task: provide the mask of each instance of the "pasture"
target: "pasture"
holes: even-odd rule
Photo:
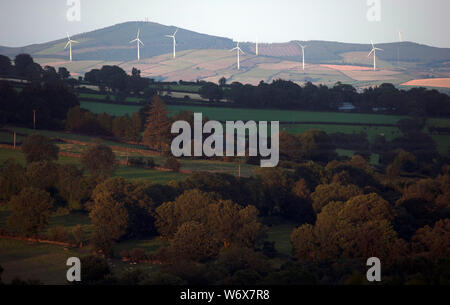
[[[215,107],[183,105],[168,105],[167,109],[173,114],[186,110],[203,113],[203,115],[211,119],[222,121],[232,120],[233,121],[240,120],[247,121],[251,120],[260,121],[300,122],[326,122],[349,123],[384,124],[395,124],[405,116],[369,114],[363,114],[328,112],[318,112],[287,110],[265,109],[237,108],[225,107]],[[128,114],[130,115],[135,112],[138,112],[141,107],[128,105],[115,105],[93,102],[81,102],[81,107],[98,114],[106,112],[113,115]]]
[[[4,269],[2,279],[5,283],[9,283],[14,279],[19,278],[22,280],[38,280],[42,283],[48,285],[62,285],[67,284],[66,279],[66,275],[67,269],[66,262],[68,258],[73,256],[82,258],[91,254],[93,249],[90,245],[82,248],[65,248],[61,246],[6,239],[0,239],[0,264]],[[143,249],[148,253],[155,253],[160,247],[167,246],[167,242],[158,237],[135,240],[129,240],[114,244],[114,258],[110,262],[110,267],[114,275],[120,276],[125,272],[134,269],[140,269],[151,272],[158,269],[158,266],[146,263],[133,265],[128,262],[122,262],[119,258],[121,250],[131,250],[135,248],[139,248]],[[296,225],[290,224],[275,225],[268,228],[268,240],[274,242],[276,250],[283,256],[275,260],[281,264],[292,255],[292,247],[290,243],[290,236]],[[62,225],[69,229],[77,224],[81,224],[85,230],[87,239],[91,231],[91,227],[89,218],[87,214],[72,214],[63,216],[52,216],[50,222],[49,227],[53,227],[56,225]],[[7,215],[0,210],[0,227],[4,227],[4,221]]]
[[[184,179],[188,176],[186,174],[171,172],[167,172],[147,169],[130,167],[126,166],[119,166],[115,172],[115,176],[122,177],[131,180],[145,180],[157,184],[166,184],[172,180],[179,181]],[[17,150],[16,151],[8,149],[0,148],[0,167],[9,159],[14,159],[21,164],[25,166],[25,159],[23,153]],[[77,166],[81,166],[80,160],[77,158],[72,158],[63,156],[59,156],[58,163],[61,164],[73,164]]]
[[[407,116],[375,114],[344,113],[330,112],[318,112],[263,109],[254,109],[223,107],[214,107],[187,105],[168,105],[167,107],[171,115],[178,113],[184,110],[188,110],[202,113],[204,117],[214,120],[225,121],[229,120],[233,121],[240,120],[270,121],[274,120],[282,122],[280,129],[293,134],[303,133],[311,129],[317,129],[329,133],[341,132],[349,134],[358,134],[362,132],[366,132],[371,143],[377,135],[385,134],[386,139],[391,140],[402,135],[400,130],[396,127],[392,126],[370,126],[370,124],[379,124],[394,125]],[[85,102],[81,102],[81,107],[98,114],[106,111],[111,114],[116,115],[131,114],[140,110],[140,106],[122,105],[114,105],[101,103]],[[438,147],[438,151],[443,155],[447,155],[450,142],[450,135],[433,135]],[[427,121],[427,125],[445,127],[450,125],[450,120],[445,118],[432,118]],[[342,124],[348,123],[348,125],[334,125],[331,123],[337,123]],[[368,124],[358,126],[354,123],[363,124]]]
[[[78,96],[80,100],[87,99],[97,99],[101,101],[107,101],[107,95],[101,94],[84,93],[80,93]],[[133,97],[127,97],[125,100],[125,102],[139,103],[143,100],[141,98]],[[110,97],[111,101],[116,101],[116,97],[113,93]]]

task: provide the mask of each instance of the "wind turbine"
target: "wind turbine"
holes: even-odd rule
[[[382,49],[376,48],[374,45],[372,40],[371,39],[372,48],[371,52],[368,54],[368,58],[373,52],[374,60],[374,71],[376,71],[376,52],[377,50],[381,51],[385,51]]]
[[[67,32],[68,41],[65,47],[66,50],[68,46],[70,47],[69,50],[70,50],[69,55],[70,53],[70,62],[72,62],[72,43],[79,43],[78,41],[72,40],[71,39],[68,33]]]
[[[305,69],[305,53],[304,51],[307,46],[305,46],[301,45],[298,41],[297,44],[301,47],[302,51],[302,62],[303,72]]]
[[[400,44],[397,48],[397,66],[399,66],[400,54]],[[403,39],[402,34],[403,34],[401,30],[398,30],[399,42],[402,43],[403,41]]]
[[[240,53],[243,52],[241,53],[245,54],[239,46],[239,42],[237,42],[237,46],[231,50],[230,51],[238,50],[237,51],[237,67],[239,71],[240,69]]]
[[[256,56],[260,55],[259,54],[259,50],[258,37],[256,39]]]
[[[139,37],[140,35],[140,29],[138,29],[137,38],[131,41],[130,42],[130,43],[137,42],[137,57],[139,62],[140,58],[140,45],[141,43],[143,47],[144,45],[140,39]]]
[[[165,35],[165,37],[172,38],[173,40],[173,57],[175,60],[176,56],[176,37],[175,37],[178,31],[178,30],[177,28],[173,35]]]

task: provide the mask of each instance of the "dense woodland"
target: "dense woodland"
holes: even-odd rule
[[[351,143],[343,134],[328,135],[315,129],[298,135],[280,133],[281,162],[279,168],[255,170],[255,175],[247,178],[203,172],[194,173],[183,181],[160,185],[144,181],[132,182],[114,175],[118,163],[110,147],[100,144],[87,147],[81,158],[81,167],[58,163],[58,148],[52,140],[39,135],[31,135],[20,145],[27,161],[25,167],[14,160],[7,161],[0,170],[0,204],[12,209],[2,233],[32,237],[41,237],[53,213],[88,214],[93,228],[87,239],[97,255],[83,257],[84,283],[103,284],[355,284],[365,283],[366,258],[376,256],[383,261],[383,284],[450,284],[450,170],[448,160],[438,154],[433,140],[421,131],[422,117],[444,114],[449,105],[448,96],[424,89],[401,91],[387,85],[358,94],[351,87],[340,84],[331,89],[310,85],[300,87],[289,82],[278,81],[255,87],[230,85],[226,94],[235,94],[235,103],[253,103],[265,99],[260,106],[307,107],[308,98],[316,98],[329,107],[332,94],[342,97],[336,101],[350,101],[358,107],[383,107],[395,113],[412,114],[412,119],[399,123],[403,133],[402,137],[389,141],[380,136],[373,144],[365,144],[364,138],[359,140],[365,148],[351,158],[337,157],[336,143]],[[32,110],[39,109],[40,121],[48,121],[40,128],[59,129],[114,137],[121,140],[138,142],[164,154],[171,140],[170,127],[172,120],[181,118],[191,122],[193,114],[188,111],[169,118],[163,101],[157,96],[149,100],[148,105],[142,112],[131,117],[117,117],[98,115],[82,110],[70,84],[64,81],[64,71],[42,70],[28,58],[18,57],[11,74],[51,76],[51,80],[32,83],[19,92],[6,82],[0,84],[0,110],[5,124],[32,125]],[[160,236],[167,244],[151,255],[139,248],[120,252],[120,258],[139,263],[154,262],[160,264],[157,272],[149,273],[134,271],[118,276],[112,273],[106,259],[114,257],[113,246],[122,241]],[[291,257],[284,257],[267,238],[267,228],[282,223],[295,223],[295,228],[290,236],[293,252]],[[45,238],[67,242],[85,247],[86,233],[78,227],[71,232],[57,226]],[[367,160],[367,151],[376,151],[382,155],[381,164],[375,168]],[[103,84],[110,88],[125,85],[109,74],[111,80]],[[111,73],[131,78],[114,67]],[[8,66],[1,57],[2,75]],[[247,157],[240,160],[251,163],[258,160]],[[103,72],[96,72],[87,77],[96,78]],[[119,90],[139,90],[126,86]],[[321,99],[319,92],[330,99]]]

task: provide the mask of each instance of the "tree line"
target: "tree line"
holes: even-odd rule
[[[450,97],[446,94],[423,88],[414,88],[407,90],[401,90],[389,83],[385,83],[379,86],[367,88],[360,93],[351,85],[338,82],[331,88],[324,85],[318,85],[308,82],[301,86],[293,82],[280,79],[276,80],[269,84],[262,81],[258,86],[236,82],[226,86],[226,81],[223,77],[218,85],[210,82],[203,85],[199,92],[203,97],[215,101],[225,98],[231,101],[236,105],[245,107],[262,108],[294,109],[316,111],[339,111],[339,107],[349,104],[354,106],[353,112],[394,114],[399,115],[412,115],[422,117],[450,117]]]

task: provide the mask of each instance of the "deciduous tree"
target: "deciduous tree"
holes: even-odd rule
[[[10,203],[12,211],[11,215],[8,218],[8,226],[21,233],[27,236],[37,236],[39,232],[40,232],[48,226],[49,219],[54,200],[46,191],[34,188],[24,188],[18,195],[13,197]]]
[[[47,137],[36,134],[27,137],[21,146],[21,149],[25,156],[27,163],[43,161],[56,161],[58,158],[59,148]]]

